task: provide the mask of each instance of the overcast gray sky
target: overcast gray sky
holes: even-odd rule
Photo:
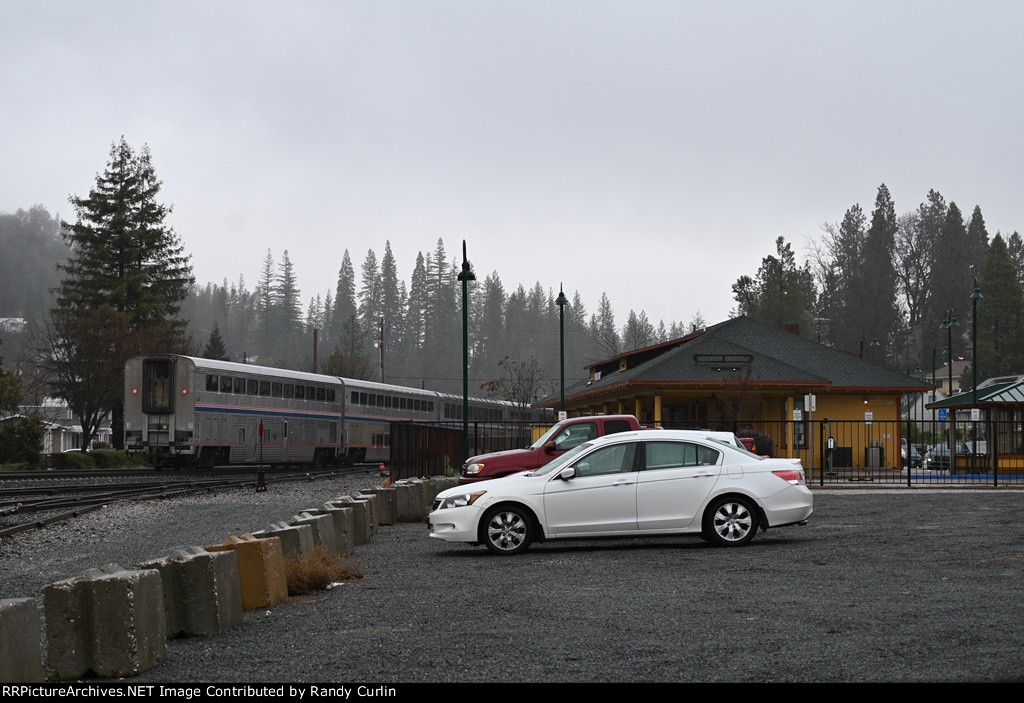
[[[980,204],[991,234],[1024,229],[1024,199],[1021,188],[1024,2],[678,0],[673,2],[402,0],[344,1],[190,0],[106,1],[0,0],[0,211],[40,204],[70,219],[69,194],[86,195],[121,134],[136,148],[149,143],[175,228],[192,255],[198,282],[245,279],[252,288],[268,247],[278,262],[287,248],[306,299],[334,288],[344,249],[349,249],[357,271],[369,247],[380,257],[389,239],[402,277],[408,280],[418,251],[430,252],[440,236],[453,256],[465,237],[479,279],[496,270],[508,289],[518,283],[580,291],[590,314],[607,291],[621,327],[630,309],[645,309],[653,322],[689,321],[698,310],[713,324],[733,308],[730,286],[741,274],[753,274],[781,234],[803,255],[808,239],[856,202],[870,212],[878,185],[886,182],[901,213],[914,209],[932,187],[966,211]]]

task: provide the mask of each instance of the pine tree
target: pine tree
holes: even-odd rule
[[[122,137],[120,142],[113,145],[106,168],[87,197],[71,196],[70,201],[78,216],[74,224],[64,222],[62,236],[73,252],[62,269],[66,275],[58,290],[58,307],[72,312],[95,309],[105,305],[128,315],[132,325],[176,320],[182,303],[194,282],[190,260],[176,234],[164,221],[172,209],[158,202],[161,183],[156,176],[148,146],[137,154]]]
[[[898,228],[894,204],[886,185],[882,184],[878,189],[870,226],[865,236],[863,260],[863,329],[866,333],[875,335],[883,349],[892,350],[897,344],[902,319],[896,303],[897,279],[893,262],[896,232]],[[905,365],[911,365],[908,358]]]
[[[220,331],[219,325],[215,324],[211,332],[209,339],[202,352],[204,358],[216,360],[229,360],[227,349]]]
[[[990,376],[1017,373],[1024,367],[1024,292],[1018,280],[1016,270],[1006,244],[1001,235],[997,234],[989,246],[979,282],[984,298],[977,301],[978,315],[978,378],[979,382]],[[970,387],[970,381],[962,387]],[[965,312],[971,309],[965,305]]]

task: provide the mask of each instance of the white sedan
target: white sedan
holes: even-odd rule
[[[630,432],[614,434],[586,442],[537,470],[450,489],[438,494],[428,518],[430,537],[452,542],[483,543],[495,554],[516,554],[525,551],[535,541],[551,539],[695,534],[718,546],[740,546],[751,542],[759,528],[804,525],[813,511],[813,499],[798,459],[766,459],[718,439],[712,433],[690,430],[667,430],[658,432]]]

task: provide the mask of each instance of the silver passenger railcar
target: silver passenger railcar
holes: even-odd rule
[[[146,453],[157,466],[164,464],[209,466],[240,463],[333,463],[343,456],[344,383],[330,376],[176,355],[136,357],[127,362],[125,370],[125,449],[130,453]]]

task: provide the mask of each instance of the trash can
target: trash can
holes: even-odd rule
[[[879,468],[883,467],[885,462],[884,449],[880,443],[873,443],[873,446],[867,447],[865,449],[865,459],[864,464],[866,468]]]

